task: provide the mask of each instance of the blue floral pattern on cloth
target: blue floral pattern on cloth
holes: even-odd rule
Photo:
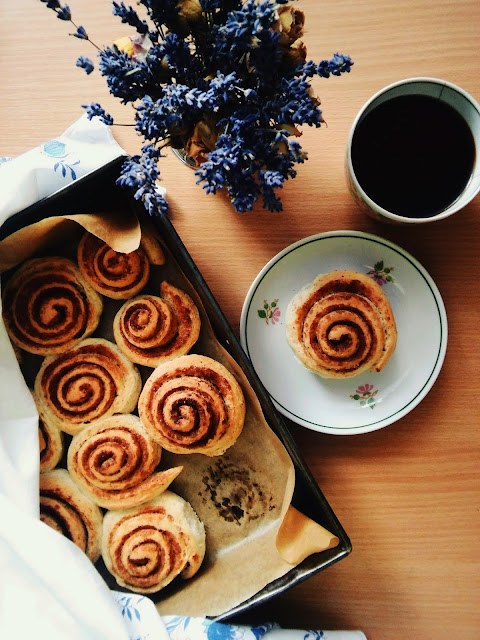
[[[54,139],[43,144],[42,151],[48,156],[58,161],[53,165],[54,172],[61,171],[63,178],[67,177],[67,172],[70,171],[70,178],[73,182],[77,178],[77,174],[73,167],[80,164],[80,160],[66,162],[66,158],[72,155],[67,149],[66,144],[58,140]]]
[[[155,606],[151,600],[143,596],[112,591],[114,599],[123,617],[128,634],[129,640],[169,640],[168,634]]]
[[[129,636],[129,640],[174,640],[260,640],[271,630],[280,627],[276,624],[266,624],[256,627],[245,627],[220,623],[204,618],[181,616],[160,616],[155,606],[151,600],[143,596],[112,591],[112,593],[125,622]]]
[[[138,603],[132,603],[132,597],[124,597],[119,602],[122,606],[122,616],[127,617],[131,621],[135,618],[140,621],[141,617],[139,609],[134,605]]]
[[[53,139],[43,144],[43,151],[49,156],[55,158],[61,158],[66,157],[67,153],[66,152],[66,144],[58,140]]]
[[[170,640],[184,640],[188,639],[195,640],[259,640],[265,636],[269,631],[275,628],[280,628],[275,624],[267,624],[257,627],[249,627],[239,626],[215,622],[204,618],[196,618],[180,616],[164,616],[162,619],[169,634]]]
[[[266,623],[260,626],[253,627],[217,622],[206,618],[182,616],[164,616],[160,615],[155,605],[148,597],[112,591],[112,595],[124,619],[128,634],[129,640],[263,640],[268,640],[272,634],[272,640],[278,634],[283,634],[277,637],[289,638],[291,640],[366,640],[365,635],[359,631],[284,630],[276,623]],[[288,633],[288,636],[282,635]]]

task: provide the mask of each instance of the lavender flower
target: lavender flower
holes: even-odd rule
[[[279,84],[279,92],[270,99],[267,109],[278,123],[299,123],[319,127],[322,121],[321,111],[316,103],[310,99],[305,99],[309,94],[310,84],[302,78],[292,78],[288,80],[283,78]]]
[[[114,121],[111,115],[105,112],[103,108],[101,107],[99,103],[92,103],[89,105],[82,105],[82,107],[86,109],[86,113],[89,120],[90,120],[94,117],[98,117],[104,124],[109,125],[113,125]]]
[[[113,6],[112,13],[117,16],[121,18],[122,22],[128,24],[136,29],[138,33],[143,34],[147,34],[149,29],[148,25],[146,21],[140,19],[136,11],[130,6],[127,8],[123,2],[118,3],[114,1]]]
[[[64,5],[64,6],[59,8],[57,12],[57,18],[62,20],[65,21],[70,21],[71,17],[71,13],[69,8],[68,5]]]
[[[324,60],[319,63],[317,70],[317,74],[321,77],[327,78],[331,75],[338,76],[345,72],[349,73],[353,62],[349,56],[343,55],[337,53],[331,60]]]
[[[99,65],[99,69],[102,75],[106,77],[107,84],[112,95],[121,99],[123,103],[134,102],[139,99],[151,90],[155,88],[155,81],[151,73],[146,64],[135,60],[126,53],[121,51],[115,46],[113,46],[99,52],[100,61]]]
[[[157,29],[163,33],[167,31],[178,32],[180,22],[179,19],[179,9],[177,0],[139,0],[140,4],[145,6],[149,17]],[[163,27],[167,27],[164,31]]]
[[[73,35],[78,38],[81,39],[87,40],[89,39],[87,34],[86,31],[83,26],[79,26],[77,29],[77,30]]]
[[[90,58],[84,56],[80,56],[77,60],[76,62],[76,66],[84,69],[87,75],[89,75],[94,69],[94,65]]]
[[[164,61],[164,65],[168,65],[170,76],[180,83],[188,83],[195,84],[196,79],[203,73],[204,68],[196,57],[192,56],[191,48],[189,42],[185,40],[175,33],[168,33],[164,38],[162,43],[152,52],[152,59],[155,55],[157,60]]]
[[[117,184],[133,189],[135,199],[142,201],[149,214],[153,216],[166,214],[168,210],[168,206],[164,197],[160,192],[156,184],[159,173],[157,162],[160,156],[160,150],[151,145],[145,145],[142,149],[142,155],[133,156],[123,164],[121,176],[117,180]]]
[[[39,0],[44,3],[45,3],[47,8],[52,9],[57,14],[57,18],[66,21],[71,21],[71,13],[68,5],[62,6],[58,0]]]
[[[269,211],[279,211],[283,208],[278,193],[285,181],[296,177],[296,167],[308,159],[297,139],[303,126],[320,127],[324,122],[319,100],[314,95],[314,80],[350,73],[353,63],[350,57],[339,53],[317,63],[307,59],[307,49],[303,39],[305,14],[287,4],[288,0],[139,0],[138,4],[146,12],[146,19],[142,18],[133,7],[113,0],[112,13],[137,33],[121,38],[105,48],[98,48],[98,70],[105,78],[111,94],[134,107],[134,125],[143,142],[141,154],[132,157],[124,164],[118,184],[133,190],[135,198],[142,201],[150,215],[164,215],[167,211],[167,203],[157,187],[161,150],[168,145],[184,149],[197,164],[196,177],[208,195],[225,189],[235,209],[242,212],[251,211],[258,200]],[[77,30],[72,35],[94,45],[83,27],[74,24],[69,7],[56,0],[40,0],[62,20],[70,21]],[[84,106],[89,118],[97,117],[109,126],[114,119],[97,102]],[[81,55],[75,63],[89,75],[95,67],[90,58]]]

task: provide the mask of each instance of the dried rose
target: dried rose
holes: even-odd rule
[[[124,36],[117,39],[112,43],[121,51],[125,53],[135,62],[144,62],[150,49],[153,45],[148,35],[139,35],[132,36]],[[171,74],[165,58],[163,58],[157,69],[158,79],[163,80],[169,78]]]
[[[118,49],[120,51],[127,54],[130,57],[132,57],[134,53],[134,48],[131,36],[123,36],[113,41],[113,45],[115,45]]]
[[[189,24],[194,23],[201,19],[202,15],[202,8],[199,0],[178,0],[179,14],[180,18],[184,20]]]
[[[188,156],[194,160],[197,166],[200,166],[206,159],[207,154],[214,149],[218,138],[218,132],[214,123],[209,123],[201,119],[195,126],[194,130],[191,136],[188,140],[185,146],[185,151]]]
[[[278,19],[273,28],[280,34],[279,43],[281,47],[288,47],[302,36],[304,32],[305,17],[305,13],[288,5],[284,5],[278,9]]]
[[[307,49],[305,44],[301,39],[297,39],[284,52],[286,56],[291,63],[295,65],[299,65],[305,63],[307,55]]]
[[[133,36],[124,36],[117,39],[112,43],[121,51],[125,53],[136,62],[141,62],[145,61],[147,53],[153,45],[148,35],[139,35],[141,34]]]

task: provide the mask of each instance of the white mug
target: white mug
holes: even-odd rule
[[[447,81],[425,77],[417,77],[402,80],[389,85],[372,96],[359,111],[351,127],[346,150],[346,173],[350,191],[368,215],[382,221],[395,224],[417,224],[441,220],[453,214],[470,202],[480,192],[480,105],[474,98],[461,88]],[[352,147],[359,138],[359,127],[370,113],[377,107],[401,96],[424,96],[428,98],[436,98],[450,107],[461,116],[460,123],[466,130],[470,131],[471,136],[472,156],[471,171],[465,179],[465,183],[450,202],[436,211],[428,213],[421,210],[413,197],[408,206],[408,214],[405,214],[405,207],[395,212],[395,206],[384,207],[385,202],[377,203],[375,190],[369,187],[368,191],[357,174],[362,174],[359,152],[354,145],[354,157],[352,161]],[[405,120],[402,126],[409,127],[409,114],[405,112]],[[370,118],[370,133],[373,125],[373,118]],[[442,136],[440,129],[437,135]],[[411,152],[416,153],[414,147]],[[428,100],[423,102],[429,104]]]

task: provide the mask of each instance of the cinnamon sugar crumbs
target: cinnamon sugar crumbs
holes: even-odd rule
[[[258,475],[256,471],[248,466],[241,467],[228,461],[228,455],[208,467],[202,481],[204,488],[198,493],[205,503],[210,500],[220,517],[226,521],[240,525],[261,518],[268,512],[276,508],[271,495],[267,495],[256,479]]]

